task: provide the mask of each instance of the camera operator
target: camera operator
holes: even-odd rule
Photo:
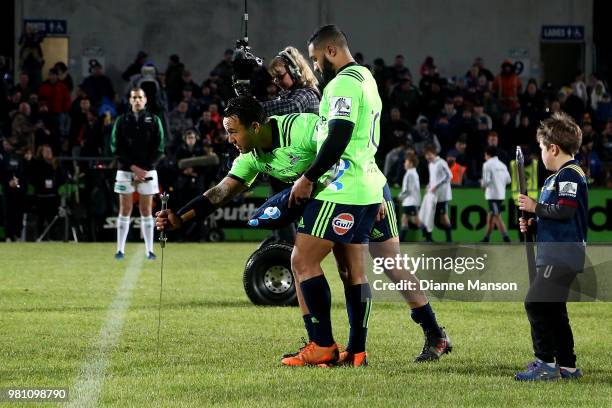
[[[276,115],[284,115],[294,113],[318,113],[319,109],[320,91],[317,89],[318,81],[302,54],[295,48],[290,46],[279,52],[270,63],[268,70],[275,84],[282,89],[279,97],[273,100],[261,103],[267,116]]]

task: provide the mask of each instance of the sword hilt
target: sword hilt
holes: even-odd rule
[[[164,211],[168,209],[167,204],[169,199],[169,195],[165,192],[160,195],[161,203],[161,210]],[[159,237],[160,244],[163,249],[167,240],[166,234],[165,230],[162,230]]]

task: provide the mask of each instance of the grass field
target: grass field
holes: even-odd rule
[[[531,358],[528,324],[521,303],[435,303],[437,315],[456,344],[453,353],[436,363],[418,365],[411,362],[422,346],[421,330],[411,322],[406,306],[398,303],[376,303],[371,314],[369,343],[370,367],[363,369],[281,368],[278,356],[299,346],[303,329],[297,308],[257,308],[248,301],[241,286],[244,262],[256,244],[168,244],[166,249],[161,353],[157,349],[157,322],[160,261],[144,261],[142,245],[129,244],[125,261],[113,260],[114,244],[0,244],[3,262],[0,267],[0,387],[69,387],[71,402],[60,406],[164,407],[315,406],[517,406],[612,407],[612,364],[608,340],[612,330],[611,303],[570,304],[569,309],[575,333],[577,356],[586,376],[581,381],[529,384],[515,383],[512,375]],[[334,296],[333,317],[338,342],[346,342],[347,322],[342,291],[335,274],[328,274]],[[333,271],[331,261],[325,270]]]

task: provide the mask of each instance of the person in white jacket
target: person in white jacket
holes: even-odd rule
[[[424,156],[428,162],[429,180],[427,191],[436,195],[436,202],[435,215],[439,220],[445,231],[446,235],[446,242],[452,242],[452,226],[448,214],[448,202],[452,199],[451,184],[452,174],[446,161],[438,156],[436,147],[430,143],[424,149]],[[431,234],[429,233],[428,241],[431,241]]]
[[[493,146],[487,146],[484,155],[485,161],[483,164],[481,185],[485,192],[485,197],[489,205],[489,213],[487,219],[487,228],[485,238],[480,242],[489,242],[491,233],[495,226],[499,230],[503,237],[504,242],[510,242],[510,240],[505,225],[500,215],[502,210],[502,206],[506,193],[506,185],[511,182],[511,177],[505,164],[498,159],[497,154],[497,148]]]
[[[407,154],[404,164],[405,172],[402,183],[402,188],[398,197],[400,201],[402,209],[401,228],[399,236],[400,242],[404,241],[410,222],[417,226],[417,228],[421,229],[421,223],[418,216],[418,209],[421,200],[420,191],[420,180],[416,168],[418,165],[418,158],[413,154]]]

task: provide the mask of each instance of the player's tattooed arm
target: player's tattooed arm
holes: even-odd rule
[[[225,177],[221,182],[204,193],[204,195],[209,199],[211,203],[217,207],[222,206],[231,200],[247,188],[244,184],[233,178],[229,177]]]
[[[225,177],[221,182],[207,191],[202,195],[197,196],[178,211],[177,215],[180,219],[176,228],[180,227],[180,224],[195,218],[199,219],[203,219],[210,215],[219,207],[224,205],[247,188],[247,186],[239,181],[229,177]]]

